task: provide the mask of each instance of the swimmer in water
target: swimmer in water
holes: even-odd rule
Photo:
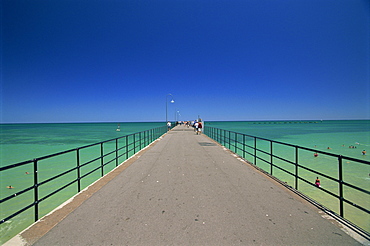
[[[320,183],[320,179],[317,177],[315,181],[315,183],[316,187],[320,187],[321,186]]]
[[[363,150],[362,153],[362,155],[366,155],[366,150]]]
[[[318,157],[318,153],[314,153],[314,157]]]
[[[6,188],[11,189],[15,188],[14,187],[10,185],[11,186],[7,186]]]

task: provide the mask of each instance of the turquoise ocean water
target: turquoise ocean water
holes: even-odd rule
[[[44,124],[0,124],[0,167],[58,152],[79,147],[86,145],[161,126],[164,124],[156,121],[155,123],[120,123],[121,132],[116,131],[117,123],[86,123]],[[293,121],[260,122],[254,121],[244,122],[240,121],[234,122],[205,122],[205,126],[210,126],[246,134],[311,148],[315,148],[319,150],[370,161],[370,120],[349,121],[305,121],[301,122]],[[32,185],[33,180],[32,175],[25,175],[29,167],[15,169],[1,176],[0,193],[1,198],[11,195],[24,185]],[[0,226],[0,244],[6,241],[32,222],[32,210],[29,213],[25,212]],[[345,178],[360,187],[369,190],[370,185],[370,166],[350,165],[344,166]],[[319,168],[321,172],[327,173],[336,172],[332,165],[336,165],[334,160],[321,156],[323,158],[315,158],[310,154],[304,154],[300,155],[308,165]],[[335,208],[338,201],[328,198],[326,194],[311,186],[300,185],[304,192],[313,197],[318,201],[332,203]],[[370,225],[369,216],[364,216],[355,211],[351,215],[351,209],[346,209],[352,217],[354,222],[370,232]],[[50,164],[40,165],[46,173],[54,173],[64,163],[61,159]],[[67,192],[63,195],[55,196],[56,203],[44,208],[45,213],[53,209],[58,204],[68,199],[74,192]],[[322,178],[322,186],[332,190],[338,187],[329,188],[332,184]],[[14,204],[3,204],[1,216],[6,209],[11,210]],[[370,201],[366,196],[361,202],[368,208]],[[282,174],[280,178],[289,183],[291,179]],[[13,185],[15,189],[6,189],[7,185]],[[368,154],[364,156],[360,151],[367,150]],[[15,208],[21,206],[25,204],[16,204]],[[353,145],[357,148],[348,148]],[[353,192],[354,197],[358,194]]]

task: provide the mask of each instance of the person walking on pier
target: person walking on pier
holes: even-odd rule
[[[199,125],[198,121],[194,121],[193,128],[194,126],[194,131],[195,131],[197,135],[198,133],[198,123]]]
[[[198,122],[197,131],[197,136],[199,133],[199,136],[202,132],[202,127],[203,129],[202,122],[200,121]]]

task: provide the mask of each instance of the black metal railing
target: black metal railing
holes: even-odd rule
[[[2,167],[0,167],[0,177],[4,177],[27,170],[27,179],[21,179],[17,178],[16,192],[6,196],[1,195],[0,200],[1,215],[0,226],[6,226],[7,222],[18,215],[26,212],[28,216],[34,217],[25,224],[23,229],[30,224],[46,214],[69,198],[112,170],[120,164],[168,131],[166,126],[152,129],[89,145],[73,149],[10,165]],[[63,194],[53,199],[48,199],[56,194]],[[46,204],[43,202],[47,200],[56,205]]]
[[[205,134],[264,172],[275,178],[288,187],[293,188],[303,194],[308,200],[337,215],[344,219],[364,236],[368,238],[370,237],[368,220],[370,220],[370,193],[369,188],[366,182],[357,182],[356,180],[368,178],[368,174],[370,165],[369,161],[362,160],[313,149],[244,134],[212,127],[205,127]],[[321,178],[321,184],[327,184],[320,187],[316,186],[314,181],[317,176]],[[347,168],[353,170],[353,165],[356,165],[357,174],[353,174],[353,171],[347,173]]]

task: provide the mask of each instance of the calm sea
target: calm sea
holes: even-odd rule
[[[3,166],[31,159],[58,152],[83,146],[95,143],[146,130],[158,127],[163,125],[163,123],[157,122],[137,122],[133,123],[119,123],[121,131],[115,131],[118,127],[118,123],[78,123],[44,124],[0,124],[0,166]]]
[[[362,150],[367,149],[370,151],[370,120],[345,120],[341,121],[285,121],[245,122],[241,121],[233,122],[210,122],[205,124],[210,126],[255,136],[297,145],[310,148],[315,148],[332,153],[339,154],[356,158],[366,158],[369,156],[362,156]],[[356,148],[349,148],[349,146],[355,146]]]
[[[153,122],[151,123],[120,123],[121,132],[116,131],[118,123],[80,123],[48,124],[0,124],[0,167],[58,152],[102,141],[161,126],[165,123]],[[259,122],[255,121],[217,122],[205,122],[205,126],[210,126],[255,136],[302,146],[369,161],[370,149],[370,120],[350,120],[348,121],[271,121]],[[32,222],[24,217],[31,216],[25,212],[0,226],[0,244],[6,241],[19,232]],[[349,164],[345,169],[346,175],[353,183],[368,190],[370,182],[369,174],[370,170],[369,165],[361,168]],[[19,179],[20,170],[14,170],[19,173],[9,174],[1,176],[0,198],[6,197],[15,192],[19,182],[25,182],[24,178]],[[332,167],[328,165],[329,161],[324,158],[314,158],[310,155],[305,157],[309,164],[319,166],[323,172],[331,172]],[[370,226],[369,216],[365,216],[354,214],[356,224],[370,231]],[[308,185],[304,192],[321,202],[328,199],[324,194],[318,195],[318,190]],[[370,201],[366,196],[362,202],[369,208]],[[322,185],[329,187],[331,182],[324,183],[326,179],[322,179]],[[7,208],[3,206],[0,213],[2,218],[4,212]],[[55,167],[48,167],[47,171],[54,172]],[[368,155],[362,155],[362,150],[368,150]],[[6,189],[7,185],[13,185],[15,189]],[[71,195],[67,197],[58,197],[62,201],[68,199]],[[44,209],[49,212],[53,207]],[[28,170],[22,170],[22,175]],[[353,145],[357,148],[348,148]]]

